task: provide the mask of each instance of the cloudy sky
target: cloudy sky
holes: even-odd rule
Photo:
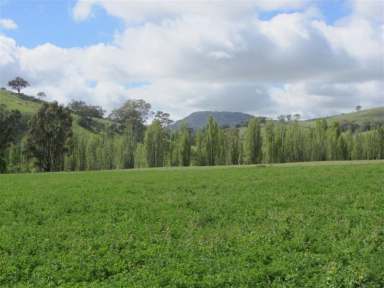
[[[173,118],[177,119],[197,110],[238,111],[261,115],[275,116],[280,114],[299,113],[306,118],[353,110],[357,104],[365,107],[384,106],[384,0],[144,0],[0,0],[0,86],[5,86],[8,81],[19,74],[33,85],[24,93],[33,94],[44,90],[49,97],[63,103],[76,99],[103,106],[110,110],[131,98],[141,98],[151,103],[154,109],[170,112]]]

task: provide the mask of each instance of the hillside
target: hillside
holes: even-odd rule
[[[324,118],[330,121],[346,122],[350,122],[355,123],[360,125],[365,123],[368,122],[384,122],[384,107],[377,107],[379,108],[375,108],[363,110],[356,112],[354,112],[342,114],[326,117]],[[306,121],[307,122],[312,122],[317,120],[319,119],[313,119]]]
[[[7,91],[0,90],[0,105],[4,105],[6,106],[8,110],[18,110],[22,113],[33,114],[38,110],[40,106],[43,102],[35,98],[29,96],[23,95],[18,95],[14,93]]]
[[[25,94],[19,95],[13,92],[0,90],[0,105],[5,105],[8,110],[19,110],[23,115],[30,116],[36,113],[44,101],[35,98],[31,96],[23,95]],[[76,134],[84,134],[89,137],[91,137],[95,134],[93,132],[80,126],[78,123],[79,116],[75,114],[71,114],[74,120],[73,123],[73,128]],[[110,121],[103,119],[93,119],[101,124],[106,125],[110,124]]]
[[[189,127],[194,129],[201,128],[205,126],[210,115],[222,126],[236,127],[238,125],[242,125],[248,121],[252,117],[252,115],[239,112],[227,112],[223,111],[219,112],[215,111],[199,111],[191,114],[183,119],[177,121],[171,125],[172,129],[178,128],[185,121]],[[18,110],[23,113],[28,114],[34,114],[39,108],[43,101],[27,95],[18,95],[12,92],[0,90],[0,105],[3,104],[10,110]],[[367,122],[384,122],[384,107],[380,107],[354,112],[348,113],[325,117],[326,120],[332,121],[347,122],[361,125]],[[304,125],[312,124],[315,121],[323,118],[305,120],[300,122]],[[110,121],[106,119],[94,119],[97,121],[105,125],[110,124]],[[86,130],[75,124],[75,129]],[[78,119],[78,115],[73,115],[75,120]]]
[[[227,112],[221,111],[223,112],[211,111],[198,111],[200,112],[195,112],[186,117],[185,118],[175,122],[171,127],[173,128],[177,128],[184,122],[186,122],[190,128],[196,129],[201,128],[205,126],[207,122],[209,117],[211,116],[217,121],[220,126],[225,126],[236,127],[237,125],[241,125],[247,122],[251,118],[254,116],[247,114],[239,112]]]

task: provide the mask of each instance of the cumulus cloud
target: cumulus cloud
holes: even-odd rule
[[[5,19],[0,19],[0,28],[6,30],[13,30],[18,28],[17,24],[11,19],[7,19],[3,18]]]
[[[16,75],[23,75],[32,82],[31,93],[44,90],[53,98],[65,103],[72,99],[79,99],[104,106],[110,110],[129,98],[142,98],[153,104],[154,108],[170,112],[176,119],[196,110],[220,110],[239,111],[272,116],[284,113],[301,113],[305,118],[350,110],[359,103],[365,107],[384,104],[383,90],[384,62],[384,24],[381,18],[372,18],[380,7],[373,3],[371,8],[363,7],[359,0],[348,0],[352,8],[352,13],[332,24],[327,23],[316,6],[316,2],[306,1],[242,1],[235,3],[230,0],[197,2],[178,0],[170,2],[134,1],[79,0],[74,8],[74,19],[83,20],[91,17],[94,5],[102,6],[110,15],[124,19],[126,24],[124,31],[116,34],[113,42],[81,48],[64,49],[51,44],[44,44],[31,49],[18,46],[11,38],[0,35],[0,84]],[[269,20],[259,16],[265,11],[273,11]]]

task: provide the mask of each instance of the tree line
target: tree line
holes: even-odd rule
[[[257,118],[251,119],[244,128],[228,128],[220,127],[214,118],[210,117],[204,128],[193,131],[185,122],[179,129],[171,129],[169,114],[159,111],[153,114],[150,104],[142,100],[130,100],[110,114],[107,123],[103,116],[105,112],[99,106],[89,106],[83,102],[75,101],[65,107],[55,103],[44,102],[38,112],[29,119],[25,119],[19,111],[7,111],[5,107],[0,106],[0,172],[69,171],[140,168],[151,167],[192,166],[237,165],[247,164],[337,160],[384,159],[384,126],[379,124],[370,126],[368,130],[362,130],[321,119],[312,124],[303,125],[297,118],[284,121],[261,120]],[[85,130],[75,129],[74,120]],[[146,124],[149,118],[153,118],[152,123]]]

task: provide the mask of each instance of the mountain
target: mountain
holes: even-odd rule
[[[183,122],[186,122],[190,128],[196,129],[201,128],[205,126],[210,116],[211,116],[218,122],[219,126],[224,126],[235,127],[238,125],[242,125],[248,121],[248,120],[254,116],[247,114],[239,112],[229,112],[221,111],[223,112],[211,111],[198,111],[200,112],[195,112],[171,125],[171,127],[176,129],[180,127]]]

